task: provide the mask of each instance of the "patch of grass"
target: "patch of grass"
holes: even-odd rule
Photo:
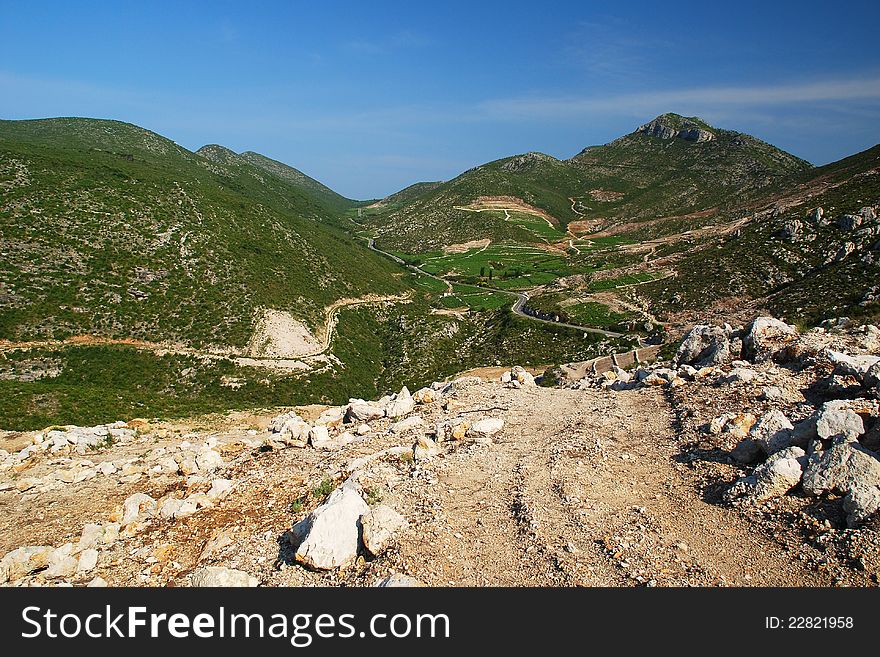
[[[311,494],[313,498],[321,500],[327,497],[336,487],[335,481],[329,477],[325,477],[317,486],[312,489]]]
[[[371,507],[375,506],[381,503],[383,499],[383,492],[380,486],[370,486],[365,488],[364,492],[366,493],[367,497],[367,504]]]

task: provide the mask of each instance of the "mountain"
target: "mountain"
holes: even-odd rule
[[[560,230],[560,240],[568,229],[577,235],[601,232],[636,232],[633,225],[651,220],[648,230],[654,235],[679,228],[683,216],[705,211],[705,217],[755,194],[771,189],[790,176],[810,169],[810,164],[746,134],[714,128],[698,119],[666,113],[607,145],[587,147],[568,161],[534,152],[506,158],[471,169],[450,181],[406,195],[402,204],[391,204],[372,221],[380,244],[399,251],[421,253],[451,244],[485,238],[533,243],[541,241],[540,235],[509,221],[500,211],[490,212],[493,205],[545,217]],[[690,223],[698,224],[701,217],[690,217]],[[644,225],[637,232],[644,234]]]
[[[62,118],[26,121],[0,121],[0,181],[3,191],[0,221],[3,237],[3,257],[0,266],[0,339],[27,340],[85,334],[199,345],[242,346],[248,343],[257,314],[264,308],[287,311],[313,330],[325,323],[324,308],[340,298],[405,291],[399,268],[331,224],[348,201],[294,170],[252,153],[242,157],[217,145],[193,153],[157,134],[130,124],[94,119]]]

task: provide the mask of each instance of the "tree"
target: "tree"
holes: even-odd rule
[[[485,267],[483,266],[481,266],[480,271],[480,278],[485,277]]]
[[[491,281],[493,278],[493,271],[490,267],[489,274],[489,280]]]

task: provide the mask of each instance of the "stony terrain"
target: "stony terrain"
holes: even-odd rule
[[[91,428],[69,427],[5,435],[0,474],[0,579],[10,585],[265,586],[294,585],[530,585],[726,586],[730,585],[875,586],[880,568],[879,328],[841,321],[803,333],[773,318],[761,318],[742,327],[698,325],[685,336],[672,360],[540,387],[526,370],[516,367],[486,381],[472,376],[340,407],[300,407],[280,414],[215,416],[175,424],[140,420]]]

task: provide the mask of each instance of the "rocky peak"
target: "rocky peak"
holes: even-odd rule
[[[532,167],[542,162],[548,162],[556,159],[551,156],[537,152],[531,152],[511,158],[500,167],[506,171],[521,171]]]
[[[233,151],[223,146],[216,144],[208,144],[197,150],[196,153],[201,156],[216,163],[223,164],[235,163],[240,161],[241,157]]]
[[[715,133],[708,129],[708,124],[696,117],[683,117],[676,114],[663,114],[638,128],[637,132],[663,139],[671,139],[678,138],[694,142],[701,142],[712,141],[715,137]]]

